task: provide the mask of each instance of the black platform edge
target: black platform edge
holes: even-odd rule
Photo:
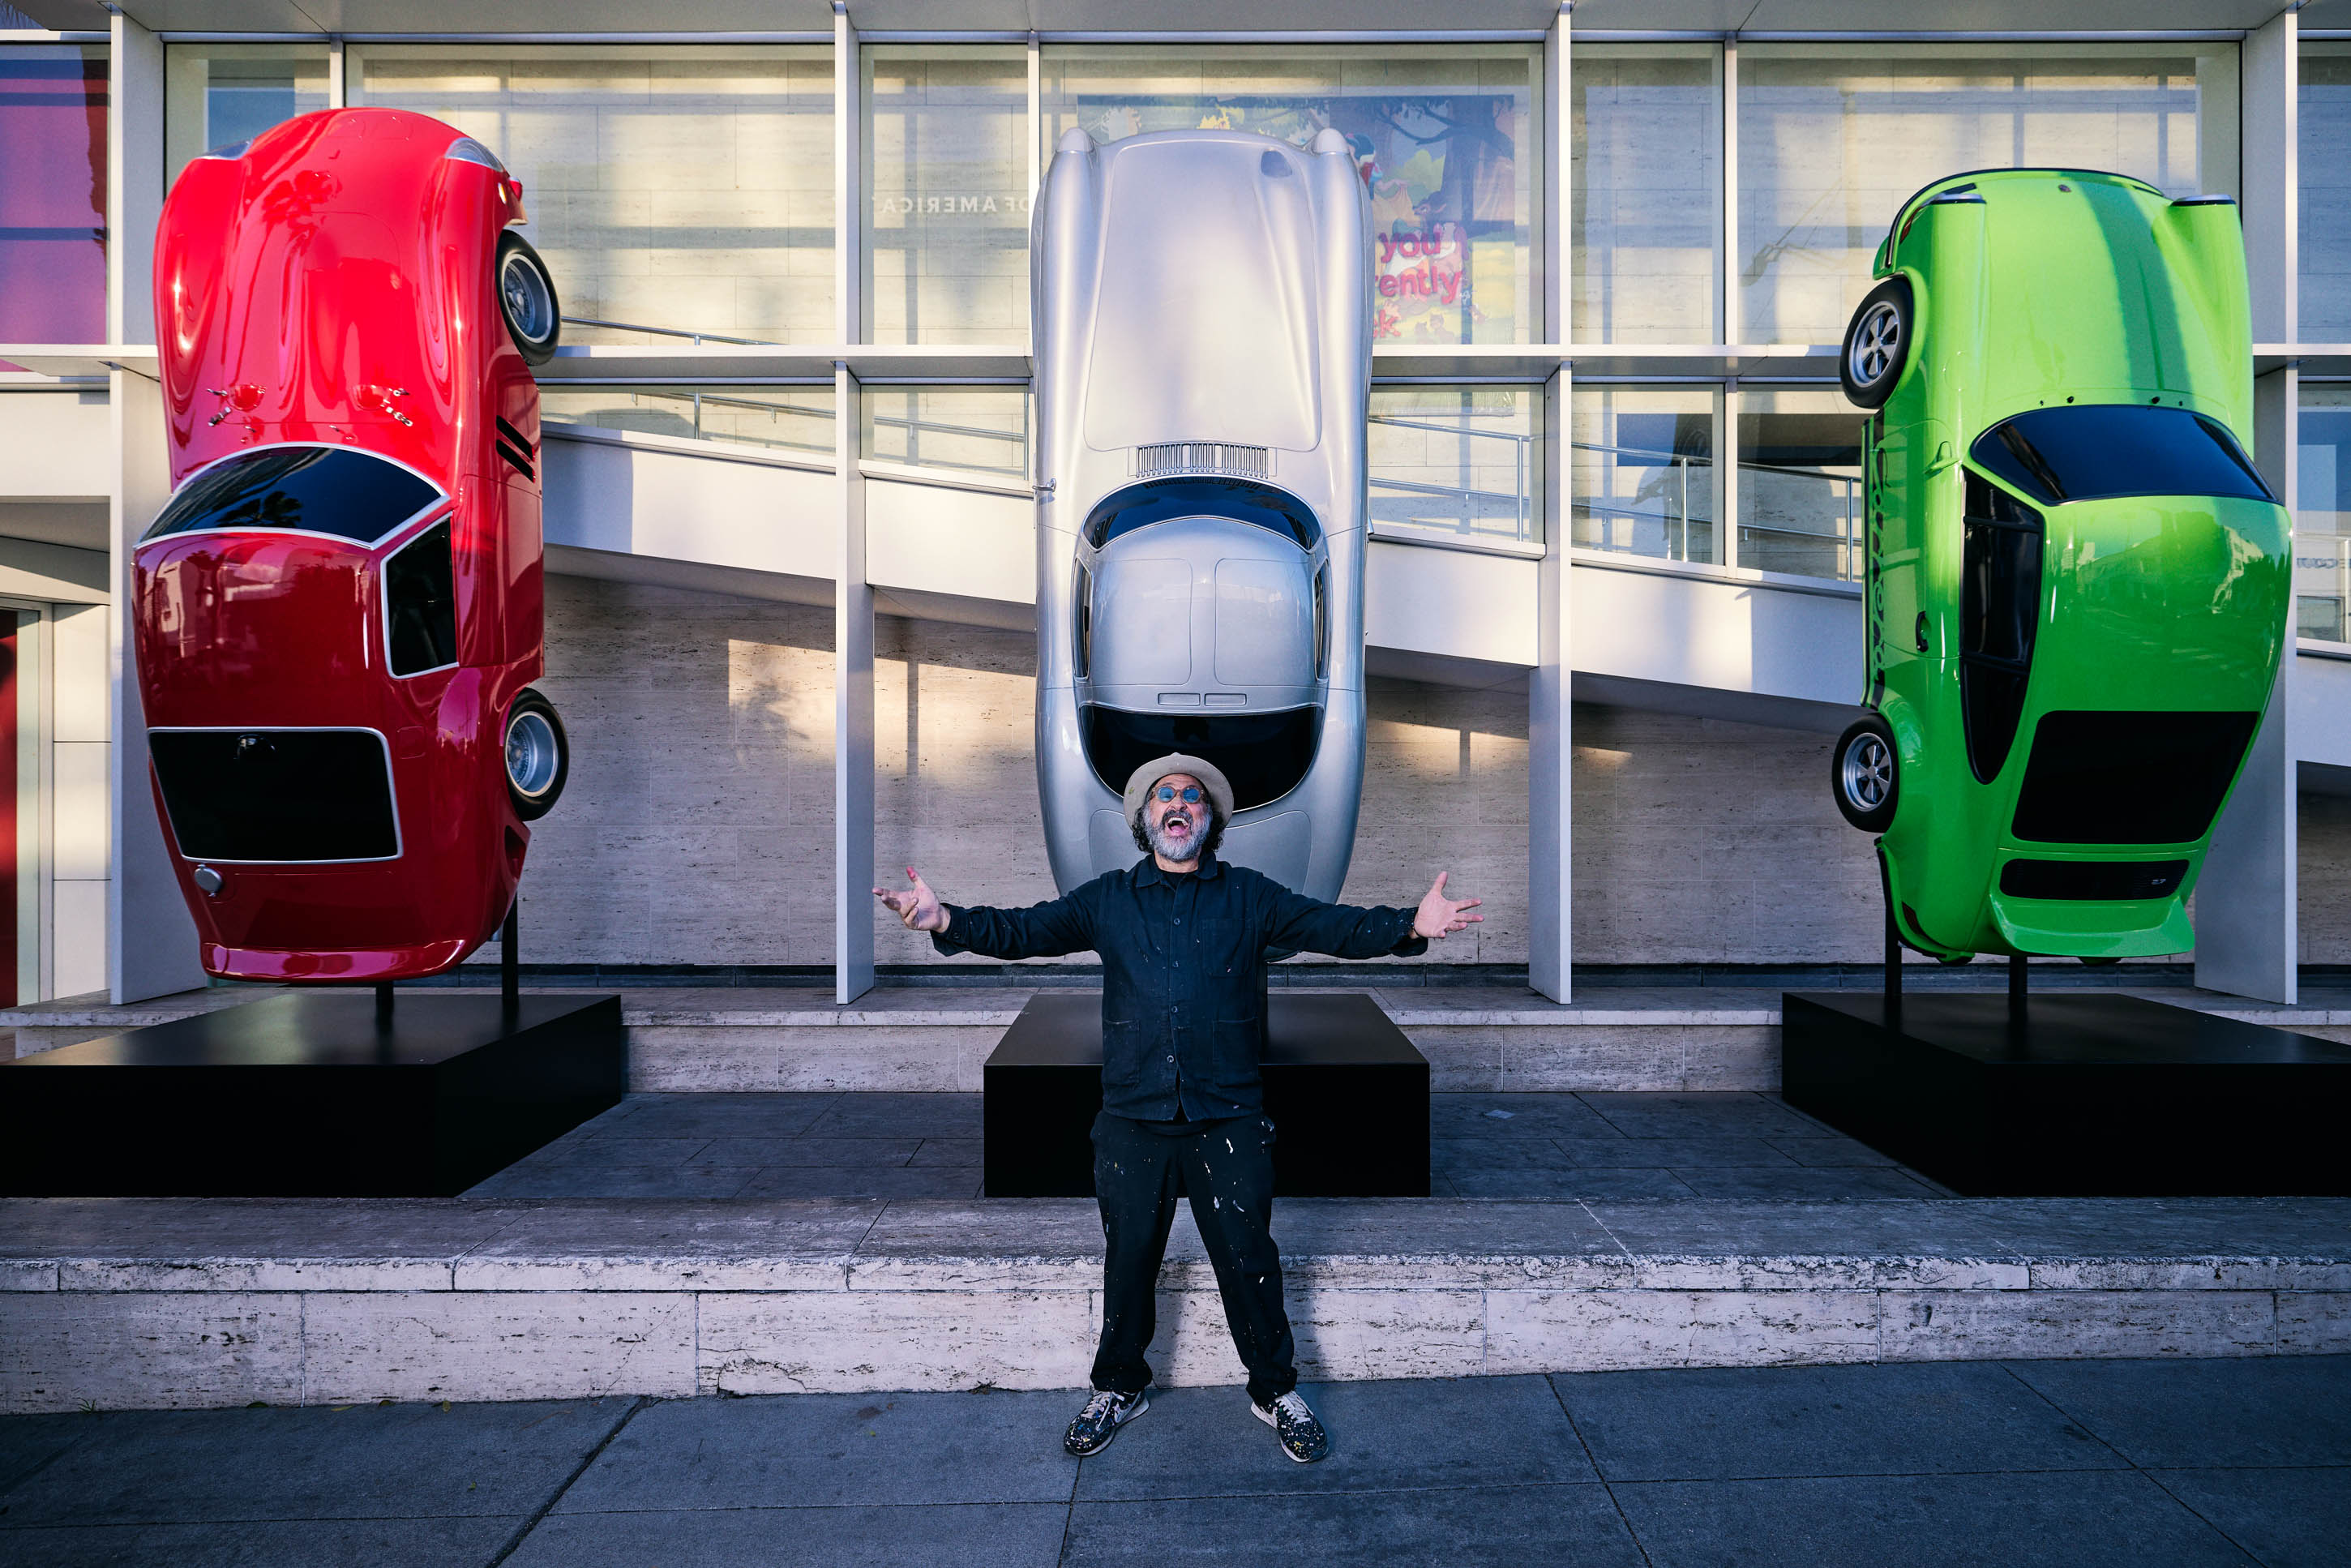
[[[1359,993],[1275,994],[1268,997],[1268,1045],[1260,1068],[1266,1116],[1275,1124],[1274,1188],[1277,1197],[1427,1197],[1429,1190],[1429,1068],[1426,1060],[1369,997]],[[1032,997],[983,1066],[985,1191],[989,1197],[1092,1197],[1094,1193],[1091,1130],[1102,1107],[1100,995],[1057,991]]]
[[[1820,992],[1782,996],[1782,1093],[1788,1103],[1970,1197],[2314,1197],[2351,1195],[2351,1164],[2341,1157],[2343,1127],[2351,1124],[2351,1045],[2113,992],[2033,992],[2019,1023],[2004,993],[1907,993],[1889,1020],[1883,994]]]
[[[1883,977],[1880,964],[1578,965],[1573,975],[1577,990],[1601,988],[1877,989]],[[519,965],[528,987],[601,989],[680,988],[831,989],[836,979],[831,966],[655,965]],[[1455,987],[1527,987],[1530,973],[1524,965],[1421,963],[1285,963],[1269,967],[1269,988],[1402,988]],[[893,988],[1101,988],[1102,971],[1098,964],[878,965],[876,984]],[[2193,965],[2132,962],[2094,968],[2068,961],[2033,966],[2037,984],[2063,989],[2193,988]],[[1995,990],[2005,983],[2000,965],[1906,964],[1903,977],[1906,990]],[[447,988],[496,988],[500,978],[497,964],[468,964],[429,979],[402,982],[400,989]],[[2351,988],[2351,965],[2304,965],[2300,971],[2302,985],[2321,990]]]
[[[627,1040],[618,997],[525,993],[510,1005],[498,998],[402,988],[386,1016],[371,988],[306,988],[0,1062],[0,1194],[28,1197],[453,1197],[621,1101],[627,1086]]]

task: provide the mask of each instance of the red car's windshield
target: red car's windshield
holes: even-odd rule
[[[408,468],[373,454],[345,447],[287,444],[239,454],[207,467],[184,485],[142,537],[142,542],[178,533],[213,529],[295,530],[373,543],[444,499],[443,491]]]

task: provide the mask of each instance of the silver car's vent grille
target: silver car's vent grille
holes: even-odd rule
[[[1135,448],[1135,476],[1149,477],[1177,474],[1221,474],[1260,479],[1271,476],[1270,454],[1268,448],[1228,444],[1194,442],[1147,445]]]

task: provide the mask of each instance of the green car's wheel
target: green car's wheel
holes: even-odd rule
[[[1865,298],[1849,323],[1840,361],[1841,378],[1846,397],[1858,406],[1874,410],[1884,405],[1901,376],[1909,354],[1914,329],[1913,295],[1906,277],[1896,277],[1884,280]]]
[[[1898,784],[1898,760],[1893,734],[1885,720],[1873,713],[1846,729],[1832,754],[1832,783],[1837,807],[1852,827],[1878,834],[1889,828],[1895,813]]]

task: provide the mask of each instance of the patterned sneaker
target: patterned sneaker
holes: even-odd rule
[[[1293,1391],[1280,1396],[1269,1406],[1251,1404],[1257,1417],[1275,1429],[1282,1450],[1293,1462],[1312,1463],[1326,1458],[1330,1450],[1328,1433],[1302,1396]]]
[[[1063,1444],[1068,1454],[1081,1458],[1098,1453],[1108,1447],[1121,1426],[1144,1413],[1148,1407],[1147,1391],[1126,1395],[1105,1391],[1094,1393],[1078,1416],[1070,1424]]]

